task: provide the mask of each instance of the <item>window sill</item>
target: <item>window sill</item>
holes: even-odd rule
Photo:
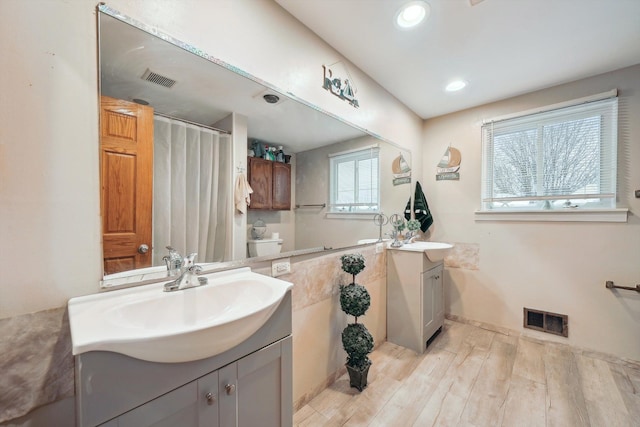
[[[628,212],[628,208],[616,208],[618,209],[552,210],[524,211],[475,211],[475,221],[520,221],[543,222],[627,222]]]
[[[328,212],[325,217],[328,219],[347,219],[368,220],[372,220],[379,213],[365,212],[361,213],[349,212],[343,212],[345,213],[337,212]]]

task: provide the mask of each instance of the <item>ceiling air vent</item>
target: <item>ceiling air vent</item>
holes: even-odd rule
[[[170,88],[177,82],[170,78],[154,72],[148,69],[147,69],[141,78],[144,80],[160,85],[165,87]]]

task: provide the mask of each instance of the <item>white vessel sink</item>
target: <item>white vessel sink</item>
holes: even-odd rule
[[[444,259],[453,245],[448,243],[436,242],[418,241],[413,243],[405,244],[398,248],[389,247],[389,249],[405,251],[424,252],[431,262],[438,262]]]
[[[269,319],[287,292],[293,285],[288,282],[251,272],[249,267],[225,272],[203,275],[208,278],[208,285],[171,292],[163,292],[164,282],[70,299],[68,304],[73,350],[74,355],[92,351],[111,351],[147,361],[170,363],[186,362],[210,357],[223,352],[239,344],[251,336]]]

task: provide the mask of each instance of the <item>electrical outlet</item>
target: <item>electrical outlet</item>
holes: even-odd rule
[[[380,242],[381,243],[376,243],[375,249],[375,253],[378,254],[383,252],[384,250],[384,243]]]
[[[284,259],[281,259],[272,261],[272,277],[277,277],[285,274],[289,274],[291,271],[291,266],[289,257]]]

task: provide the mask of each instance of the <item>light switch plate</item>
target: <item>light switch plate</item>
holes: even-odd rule
[[[284,259],[272,260],[272,277],[277,277],[286,274],[290,274],[291,270],[290,258],[282,258]]]

